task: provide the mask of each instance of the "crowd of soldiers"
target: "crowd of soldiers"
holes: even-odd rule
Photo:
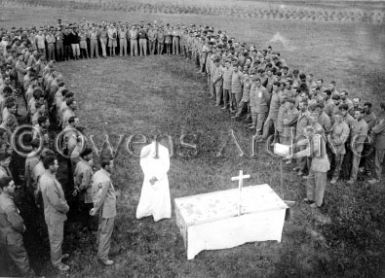
[[[106,22],[98,23],[63,24],[59,21],[57,27],[47,26],[40,28],[1,30],[0,53],[0,90],[1,128],[6,135],[16,131],[21,124],[30,123],[34,126],[29,142],[32,149],[25,160],[25,172],[9,167],[15,155],[9,143],[3,138],[0,151],[0,225],[1,241],[22,275],[33,275],[23,243],[22,236],[25,226],[13,199],[15,192],[15,185],[32,197],[37,206],[41,207],[48,232],[52,265],[61,271],[67,271],[70,267],[61,261],[69,256],[62,253],[63,227],[69,207],[62,185],[56,177],[58,166],[58,153],[66,158],[72,197],[80,198],[80,212],[84,214],[85,225],[93,230],[93,216],[99,211],[98,246],[98,259],[105,265],[114,264],[108,257],[111,235],[116,214],[116,195],[110,177],[113,166],[112,157],[102,158],[97,171],[93,162],[94,155],[91,149],[82,142],[78,133],[81,129],[77,115],[77,104],[73,93],[66,86],[62,74],[55,69],[54,61],[132,55],[179,55],[188,59],[197,67],[198,74],[207,79],[208,95],[215,105],[231,115],[232,119],[249,123],[249,128],[257,141],[264,141],[273,136],[275,141],[293,148],[285,158],[287,165],[291,164],[298,175],[307,178],[307,197],[304,201],[314,208],[321,208],[329,171],[332,185],[342,178],[347,179],[347,184],[355,184],[359,174],[375,169],[369,182],[373,184],[380,182],[385,148],[385,103],[380,104],[381,114],[375,115],[370,102],[363,102],[359,96],[351,98],[347,90],[339,90],[335,80],[326,85],[323,79],[315,79],[312,74],[289,68],[284,59],[270,46],[263,50],[254,45],[240,42],[226,33],[208,26],[159,24],[155,22],[146,25]],[[51,132],[63,134],[63,147],[60,152],[50,140]],[[27,111],[24,116],[20,114],[20,100],[24,102]]]

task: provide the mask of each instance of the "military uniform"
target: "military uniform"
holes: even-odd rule
[[[92,190],[94,193],[94,207],[97,211],[100,209],[100,214],[98,232],[98,258],[103,262],[107,261],[111,243],[111,236],[113,231],[115,216],[116,218],[116,195],[114,187],[111,180],[110,175],[105,169],[100,169],[93,175]]]
[[[233,104],[234,109],[236,109],[242,98],[242,79],[243,73],[238,70],[235,72],[234,70],[232,74],[231,84],[231,88],[230,90],[232,98],[231,96],[231,98],[233,101],[232,106]]]
[[[358,173],[359,169],[359,165],[361,160],[361,154],[363,150],[364,144],[367,138],[368,132],[368,126],[364,119],[359,120],[361,121],[355,121],[351,131],[351,138],[355,143],[352,150],[353,152],[353,156],[351,172],[350,179],[351,181],[355,181],[357,178]]]
[[[258,135],[262,135],[262,131],[264,122],[267,114],[270,100],[270,96],[266,89],[262,86],[258,87],[254,84],[252,84],[250,91],[250,105],[251,109],[252,123],[251,128],[254,128],[256,125],[256,134]]]
[[[150,52],[153,56],[155,54],[156,46],[157,33],[155,29],[153,28],[151,28],[148,32],[148,36]]]
[[[158,55],[162,55],[164,50],[164,43],[165,39],[164,32],[163,30],[159,30],[157,34],[157,51]]]
[[[76,164],[74,175],[74,184],[80,194],[79,198],[80,202],[81,212],[83,216],[83,221],[86,221],[87,226],[91,229],[91,219],[89,215],[89,211],[93,208],[92,187],[92,178],[93,172],[91,167],[87,161],[80,159]]]
[[[383,166],[382,165],[385,155],[385,112],[383,112],[383,115],[381,115],[372,129],[372,133],[374,134],[375,158],[375,172],[378,180],[381,180],[381,175]]]
[[[64,223],[67,219],[66,215],[69,210],[69,207],[66,201],[63,190],[61,185],[54,175],[47,171],[39,178],[39,186],[41,190],[43,199],[44,207],[44,212],[45,220],[47,225],[50,245],[51,263],[56,267],[61,264],[62,256],[62,245],[64,234]]]
[[[216,105],[219,106],[222,100],[222,94],[223,74],[223,70],[221,66],[216,66],[214,63],[213,67],[212,76],[212,83],[214,88],[214,92],[216,99]]]
[[[89,32],[90,44],[90,58],[97,57],[95,58],[99,58],[99,54],[98,39],[98,32],[94,29],[93,29]]]
[[[101,46],[102,51],[102,55],[105,59],[107,56],[106,48],[107,46],[107,39],[108,35],[107,34],[107,30],[103,28],[99,32],[99,38]]]
[[[145,29],[143,28],[139,30],[138,34],[139,44],[139,48],[140,56],[147,56],[147,33]]]
[[[121,28],[120,27],[118,32],[119,40],[119,44],[120,52],[120,56],[126,56],[128,54],[127,51],[127,31],[125,29]]]
[[[55,43],[56,52],[56,56],[57,60],[58,60],[62,61],[64,57],[64,50],[63,37],[63,33],[61,31],[57,31],[55,34],[56,44]]]
[[[280,104],[279,92],[273,92],[271,96],[269,112],[266,120],[263,127],[263,131],[262,138],[266,139],[269,136],[271,127],[272,125],[276,130],[276,124],[278,116]]]
[[[29,262],[28,256],[24,246],[23,239],[23,234],[26,229],[24,225],[24,221],[20,215],[20,213],[15,204],[12,197],[8,194],[3,191],[0,195],[0,241],[1,245],[5,247],[9,256],[15,264],[20,272],[24,276],[33,276],[34,274],[30,267]]]
[[[233,104],[229,101],[231,101],[230,95],[231,97],[231,86],[233,70],[231,67],[227,68],[228,67],[223,67],[223,108],[227,108],[229,105],[231,110],[232,109],[234,108],[230,105]]]
[[[346,152],[345,145],[349,137],[350,131],[350,130],[347,124],[343,121],[340,123],[334,123],[331,129],[330,135],[328,140],[331,147],[332,153],[333,151],[335,161],[335,165],[333,173],[333,179],[338,179],[341,169],[344,157]]]
[[[55,36],[53,35],[54,34],[48,33],[46,37],[47,46],[48,52],[48,60],[55,60]]]
[[[179,48],[180,34],[179,30],[174,30],[172,34],[173,37],[172,42],[172,51],[173,55],[179,55]]]
[[[138,56],[138,33],[137,29],[132,29],[129,31],[130,47],[130,55],[133,56]]]
[[[87,34],[83,31],[79,33],[80,41],[80,50],[82,57],[83,58],[87,58],[89,57],[88,53],[87,38]]]
[[[330,163],[327,155],[326,148],[326,141],[323,135],[319,134],[314,134],[310,140],[310,144],[307,149],[306,149],[301,152],[310,154],[311,164],[309,174],[307,181],[306,189],[307,193],[307,199],[310,201],[314,201],[317,207],[319,207],[323,205],[324,194],[327,182],[327,173],[330,169]],[[319,126],[315,127],[315,131],[323,128]]]

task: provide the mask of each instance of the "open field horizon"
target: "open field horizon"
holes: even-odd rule
[[[242,18],[256,18],[285,21],[314,22],[362,23],[368,24],[381,25],[385,24],[385,2],[349,1],[320,1],[271,1],[237,0],[197,0],[192,2],[184,0],[147,0],[143,1],[131,0],[110,0],[106,1],[96,0],[75,0],[71,1],[61,0],[0,0],[0,6],[5,6],[46,7],[68,9],[97,10],[108,10],[134,12],[153,14],[161,13],[168,14],[189,14],[219,16],[228,16]]]
[[[229,115],[215,108],[209,101],[206,83],[189,60],[173,56],[150,56],[83,60],[55,64],[78,101],[80,124],[86,127],[86,135],[94,135],[99,147],[104,135],[132,134],[137,133],[150,134],[155,128],[174,137],[179,137],[182,131],[200,134],[197,156],[189,159],[176,155],[172,160],[169,175],[172,198],[237,187],[229,179],[242,169],[253,177],[245,185],[268,183],[282,199],[296,201],[284,226],[282,242],[256,242],[226,250],[201,252],[193,261],[187,261],[183,241],[175,222],[175,217],[155,224],[151,219],[135,220],[135,212],[143,177],[137,160],[123,151],[117,156],[113,182],[122,193],[118,203],[118,212],[112,245],[112,257],[116,263],[112,268],[104,268],[95,261],[95,236],[79,231],[79,223],[73,220],[68,223],[64,247],[71,255],[68,263],[71,267],[68,277],[230,277],[296,278],[301,277],[328,278],[376,278],[385,277],[385,207],[385,190],[382,184],[369,187],[362,179],[353,187],[341,182],[327,186],[325,198],[326,207],[319,211],[313,211],[301,201],[305,194],[305,181],[298,178],[287,165],[280,169],[280,161],[266,154],[263,146],[259,146],[256,159],[248,157],[252,133],[239,121],[232,126],[247,156],[241,158],[230,143],[220,159],[215,155],[227,134],[230,124]],[[338,88],[347,88],[352,96],[360,96],[373,103],[377,112],[379,102],[385,99],[385,31],[383,26],[353,23],[313,22],[274,20],[250,17],[237,17],[212,15],[129,12],[112,10],[39,7],[6,4],[0,12],[1,25],[8,28],[26,26],[54,25],[59,17],[64,23],[77,22],[83,19],[94,21],[109,20],[135,23],[155,21],[174,24],[196,24],[211,25],[261,49],[270,45],[284,57],[290,67],[313,73],[316,78],[324,78],[326,83],[336,79]],[[54,272],[50,266],[46,242],[39,245],[29,241],[27,246],[33,266],[47,277],[67,277]]]

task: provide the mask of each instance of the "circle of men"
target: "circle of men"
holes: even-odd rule
[[[62,186],[56,176],[61,161],[54,151],[53,133],[63,132],[64,159],[69,183],[64,189],[70,188],[72,197],[80,200],[78,206],[84,226],[91,230],[95,229],[95,215],[102,211],[99,221],[98,238],[98,258],[103,265],[113,265],[108,256],[116,211],[116,194],[110,177],[114,167],[111,155],[101,155],[99,165],[99,170],[95,171],[93,151],[80,140],[76,130],[82,131],[77,114],[77,105],[73,92],[68,90],[61,74],[54,67],[54,61],[61,61],[115,56],[175,55],[181,55],[196,65],[198,73],[207,79],[208,95],[216,106],[232,114],[232,119],[246,122],[258,141],[263,141],[273,134],[280,143],[292,146],[294,151],[286,160],[299,175],[307,178],[307,196],[304,201],[315,208],[322,207],[328,172],[332,172],[331,184],[336,183],[338,179],[345,178],[348,184],[354,184],[360,173],[369,173],[371,168],[375,170],[369,182],[373,184],[380,182],[383,160],[385,153],[385,103],[380,104],[381,114],[376,116],[370,102],[363,102],[359,96],[351,99],[347,90],[339,90],[335,80],[326,85],[322,78],[315,80],[312,74],[289,68],[284,59],[270,46],[264,49],[238,41],[224,32],[207,26],[158,24],[135,24],[108,22],[95,23],[86,22],[63,25],[60,19],[56,27],[46,26],[39,28],[0,30],[0,107],[1,111],[0,178],[0,223],[1,243],[21,274],[26,276],[35,275],[29,264],[22,237],[26,227],[15,202],[19,191],[32,198],[38,222],[45,223],[42,227],[30,224],[31,228],[48,230],[52,265],[60,271],[68,271],[70,267],[62,262],[69,256],[62,253],[63,226],[70,208]],[[12,151],[9,136],[20,124],[31,123],[34,127],[28,142],[32,149],[25,160]],[[373,156],[375,168],[371,166]],[[303,138],[310,138],[305,144]]]

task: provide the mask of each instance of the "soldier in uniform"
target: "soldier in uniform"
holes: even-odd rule
[[[21,275],[28,277],[35,276],[34,273],[30,268],[28,256],[23,243],[23,234],[26,229],[24,222],[14,202],[13,198],[15,191],[15,185],[13,181],[10,177],[0,177],[0,187],[1,191],[0,196],[0,242],[2,246],[4,246],[9,256],[17,267]]]
[[[165,38],[164,42],[166,49],[166,51],[167,55],[171,55],[172,51],[172,32],[171,28],[168,23],[165,32]]]
[[[95,193],[94,200],[94,208],[91,209],[90,215],[93,216],[100,210],[98,233],[98,249],[97,258],[106,266],[114,264],[114,262],[108,258],[111,242],[111,236],[113,231],[115,216],[116,218],[116,193],[110,177],[113,169],[113,160],[103,159],[101,163],[101,169],[96,172],[93,176],[93,183],[92,188]]]
[[[117,31],[114,25],[112,23],[107,30],[108,38],[109,55],[112,57],[115,56],[115,50],[117,46]]]
[[[347,184],[354,184],[357,178],[362,151],[363,151],[364,143],[366,141],[368,134],[368,125],[363,118],[363,112],[357,108],[354,113],[354,117],[355,121],[351,130],[351,136],[352,144],[351,144],[353,155],[352,165],[350,178]]]
[[[156,48],[157,32],[155,28],[156,27],[151,27],[148,32],[149,47],[150,51],[150,52],[153,56],[155,53]]]
[[[142,25],[138,33],[139,44],[139,48],[140,56],[147,56],[147,32],[146,30]]]
[[[119,27],[118,32],[119,40],[120,56],[126,56],[128,54],[127,51],[127,31],[124,25],[123,25]]]
[[[173,38],[172,41],[172,51],[173,55],[179,55],[179,48],[180,36],[180,32],[179,28],[175,28],[172,33]]]
[[[80,158],[76,165],[74,173],[74,189],[73,196],[79,196],[81,213],[83,217],[82,220],[86,223],[82,223],[86,226],[91,230],[92,228],[92,224],[89,212],[93,207],[92,190],[92,178],[93,172],[92,168],[93,164],[93,156],[92,149],[87,148],[80,154]]]
[[[343,121],[342,115],[343,114],[339,111],[334,114],[334,123],[331,129],[331,131],[327,138],[329,143],[331,147],[331,150],[334,156],[335,166],[333,173],[332,179],[330,183],[334,185],[337,181],[341,172],[342,164],[346,152],[345,145],[349,137],[350,131],[349,127],[346,122]]]
[[[95,58],[93,57],[99,58],[99,54],[98,39],[98,33],[95,26],[92,26],[90,32],[89,31],[90,45],[90,58]]]
[[[63,38],[63,34],[60,29],[56,29],[55,37],[56,41],[55,48],[56,46],[56,58],[58,61],[62,61],[64,57],[64,51]]]
[[[87,37],[86,31],[85,30],[81,30],[79,33],[80,43],[80,54],[82,58],[87,58],[87,60],[89,56],[88,54]]]
[[[258,77],[254,77],[253,83],[250,90],[250,102],[252,119],[252,123],[250,129],[256,128],[256,135],[261,135],[262,133],[263,126],[268,110],[270,100],[270,96],[266,89],[261,85],[261,79]]]
[[[212,85],[214,88],[214,93],[216,100],[216,102],[215,106],[219,106],[221,104],[222,98],[222,93],[223,75],[223,71],[222,67],[220,63],[220,57],[216,56],[213,61],[214,64],[212,68]]]
[[[164,44],[165,40],[164,29],[162,28],[158,28],[157,33],[157,53],[158,55],[162,55],[164,50]]]
[[[230,60],[226,60],[224,64],[226,64],[225,65],[223,69],[223,106],[222,108],[223,110],[228,108],[228,106],[232,112],[233,106],[232,108],[231,89],[231,84],[233,71]]]
[[[99,38],[101,46],[102,51],[102,55],[105,59],[107,56],[106,50],[107,42],[107,36],[108,38],[107,31],[107,27],[105,26],[100,26],[99,33]]]
[[[385,103],[381,103],[380,108],[381,106],[381,113],[377,119],[371,131],[372,134],[374,138],[375,156],[374,160],[375,164],[375,174],[376,176],[368,181],[371,184],[375,184],[380,182],[382,177],[383,159],[384,161],[385,153]]]
[[[64,232],[64,223],[67,219],[66,215],[69,210],[69,207],[65,198],[63,188],[55,176],[59,166],[56,157],[52,155],[49,155],[43,158],[43,164],[46,171],[39,179],[39,188],[41,189],[43,200],[45,221],[47,225],[50,245],[51,262],[54,267],[61,271],[68,271],[70,267],[62,262],[62,259],[67,258],[68,254],[62,254],[62,247]]]
[[[6,107],[3,111],[3,121],[0,127],[2,127],[10,131],[11,132],[15,131],[18,125],[18,121],[16,115],[17,111],[17,107],[16,100],[12,97],[11,97],[6,100],[5,105]]]
[[[56,40],[54,35],[50,30],[45,37],[47,43],[48,55],[47,60],[55,60],[55,44]]]
[[[136,26],[133,25],[129,31],[130,47],[130,55],[133,56],[138,56],[138,31],[136,27]]]

